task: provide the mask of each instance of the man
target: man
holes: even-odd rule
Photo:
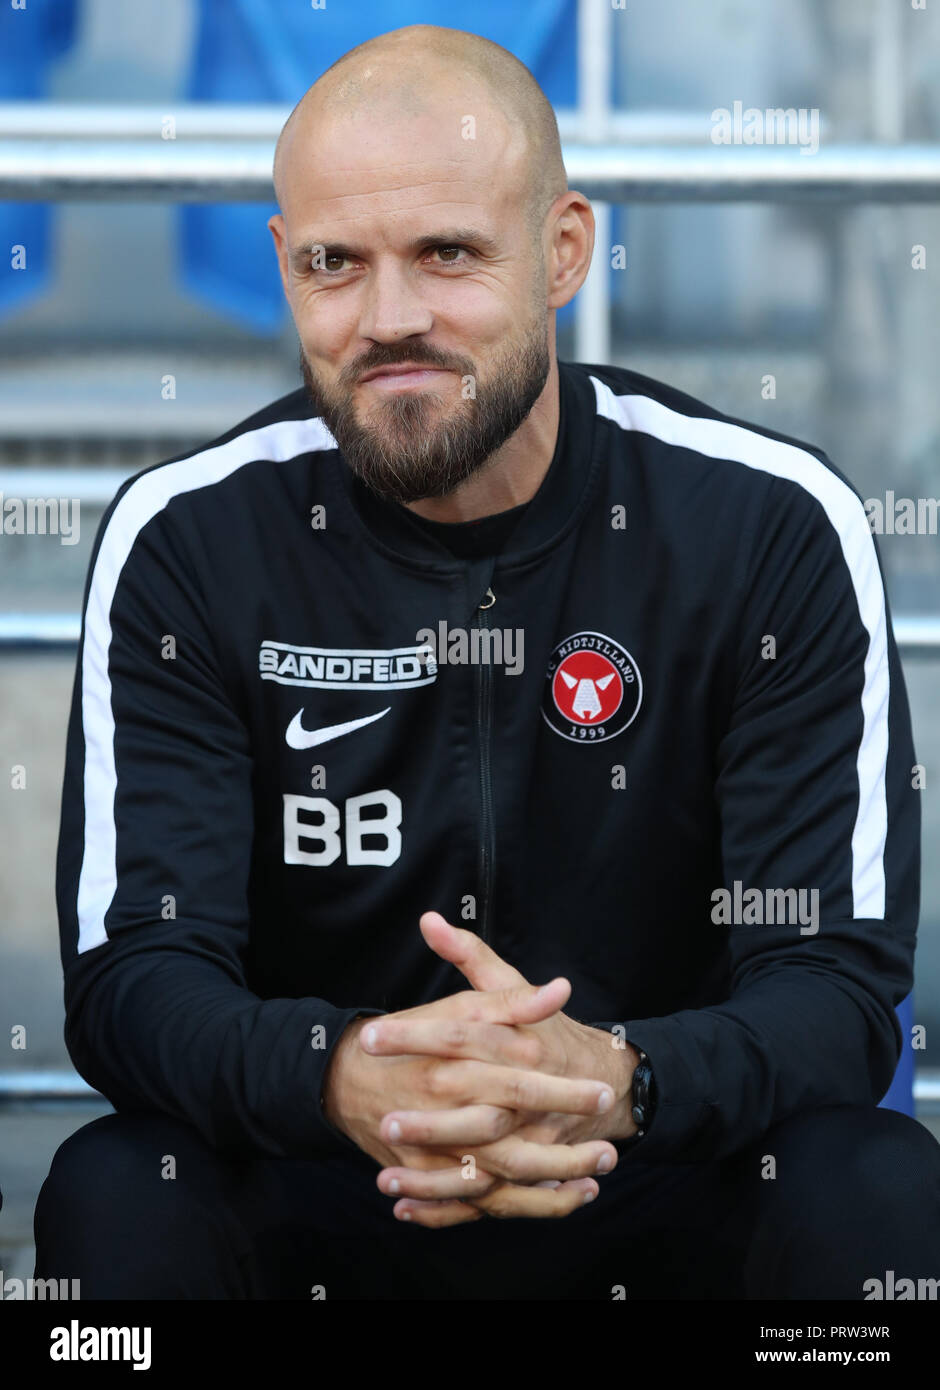
[[[625,370],[557,363],[554,315],[582,286],[594,246],[590,204],[567,186],[552,110],[528,72],[502,48],[460,31],[415,25],[351,51],[302,98],[278,141],[272,235],[300,341],[304,386],[198,451],[147,470],[123,486],[102,522],[89,575],[69,740],[58,870],[69,1049],[78,1069],[118,1110],[74,1135],[58,1152],[37,1206],[37,1274],[81,1277],[83,1297],[848,1297],[885,1268],[929,1278],[940,1254],[940,1149],[914,1120],[878,1108],[903,1044],[893,1008],[910,990],[918,895],[918,808],[908,710],[873,540],[859,498],[823,455]]]

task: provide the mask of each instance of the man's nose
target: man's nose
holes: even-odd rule
[[[358,328],[361,336],[378,342],[391,343],[413,336],[428,333],[433,325],[433,316],[426,304],[422,301],[420,285],[415,283],[415,272],[392,262],[382,262],[374,265],[369,274]]]

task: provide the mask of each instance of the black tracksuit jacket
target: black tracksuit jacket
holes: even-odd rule
[[[67,749],[56,879],[70,1054],[80,1073],[118,1108],[158,1108],[190,1122],[220,1151],[309,1157],[353,1148],[324,1118],[320,1085],[333,1044],[356,1014],[398,1011],[469,986],[423,944],[417,918],[429,908],[479,933],[533,983],[567,975],[574,1018],[611,1029],[649,1054],[659,1098],[653,1124],[631,1152],[668,1163],[727,1156],[794,1111],[830,1103],[876,1103],[890,1084],[903,1040],[893,1008],[910,991],[919,893],[919,806],[908,707],[873,537],[858,495],[819,449],[723,415],[675,390],[625,369],[560,363],[561,427],[549,473],[496,558],[459,560],[406,510],[366,494],[299,388],[204,447],[142,471],[122,485],[101,521],[88,574]]]

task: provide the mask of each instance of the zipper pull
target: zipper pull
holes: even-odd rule
[[[484,610],[491,608],[496,603],[496,597],[493,592],[492,588],[488,587],[484,598],[490,600],[487,602],[482,602],[478,605],[479,609]]]

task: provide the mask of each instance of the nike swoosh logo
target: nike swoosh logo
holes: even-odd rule
[[[300,750],[309,748],[334,739],[359,729],[379,719],[389,712],[390,706],[376,714],[311,731],[304,729],[302,725],[303,707],[293,718],[286,731],[286,742],[292,748]]]

